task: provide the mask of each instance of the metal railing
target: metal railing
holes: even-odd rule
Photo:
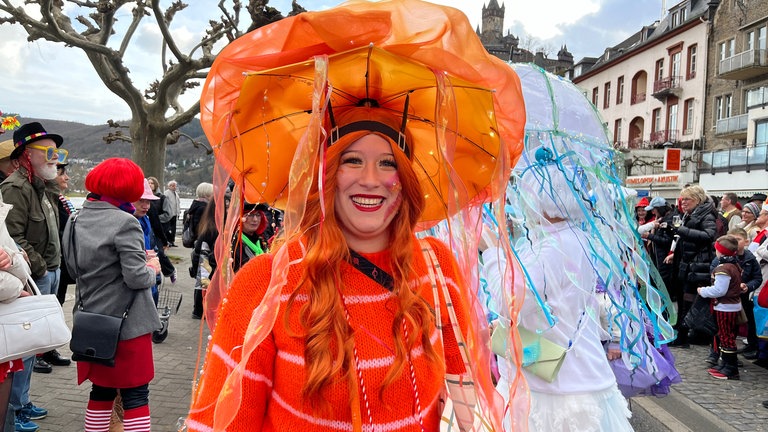
[[[682,76],[671,76],[669,77],[660,79],[654,82],[654,89],[653,94],[657,93],[681,87],[680,86]]]
[[[633,94],[631,97],[631,105],[632,105],[643,102],[646,100],[646,93],[636,93],[638,94]]]
[[[748,114],[743,114],[741,115],[719,119],[716,123],[716,135],[726,134],[740,132],[746,132],[748,125]]]
[[[668,142],[673,142],[673,143],[678,141],[678,130],[657,130],[659,131],[652,132],[650,136],[650,141],[652,145],[661,144]]]
[[[758,49],[756,50],[748,50],[720,61],[718,71],[720,75],[744,68],[754,66],[766,66],[766,49]]]
[[[718,172],[746,171],[748,172],[752,169],[763,169],[768,170],[768,143],[761,143],[752,147],[742,148],[733,148],[722,150],[700,152],[699,165],[700,172],[709,172],[713,173]]]

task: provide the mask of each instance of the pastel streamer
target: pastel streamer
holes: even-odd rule
[[[503,213],[499,218],[484,218],[484,223],[506,233],[506,226],[497,222],[510,220],[512,228],[512,246],[510,253],[533,242],[530,227],[543,219],[543,215],[561,215],[570,222],[571,229],[581,231],[588,240],[579,245],[591,260],[593,269],[574,268],[569,262],[557,263],[570,278],[583,271],[594,271],[602,282],[604,294],[609,298],[610,330],[618,334],[623,363],[630,376],[641,369],[645,374],[674,382],[674,373],[668,371],[667,359],[660,358],[658,350],[675,336],[671,326],[676,320],[676,313],[662,281],[650,260],[637,233],[632,210],[634,206],[631,194],[621,185],[622,167],[621,154],[612,148],[599,115],[576,86],[533,65],[513,64],[513,68],[521,79],[527,114],[525,148],[508,185],[506,201],[500,208]],[[501,287],[487,287],[488,297],[487,309],[501,316],[509,305],[492,299],[507,298],[502,290],[509,290],[510,284],[506,283]],[[545,299],[537,296],[536,300],[550,325],[557,317],[551,315]],[[584,319],[598,320],[598,311],[585,304],[573,306],[584,308]],[[566,179],[563,187],[554,187],[550,175]],[[512,357],[516,365],[524,357]],[[527,295],[538,290],[525,289]],[[522,268],[522,276],[531,284]],[[514,335],[510,335],[510,343],[514,345]]]

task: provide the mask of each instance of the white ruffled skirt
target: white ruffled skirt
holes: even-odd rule
[[[631,416],[627,401],[623,396],[616,385],[606,390],[588,393],[563,395],[540,393],[531,390],[531,407],[529,417],[529,430],[540,432],[613,432],[634,431],[628,420]]]

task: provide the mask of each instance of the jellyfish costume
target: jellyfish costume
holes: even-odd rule
[[[500,359],[498,391],[506,398],[514,396],[513,388],[508,387],[522,371],[530,391],[531,406],[528,425],[531,430],[631,430],[625,416],[629,414],[623,397],[666,394],[671,384],[681,381],[666,343],[674,339],[675,312],[662,281],[650,263],[632,218],[634,201],[621,185],[620,155],[609,145],[605,129],[597,112],[576,86],[533,65],[514,63],[513,67],[521,80],[527,115],[525,148],[509,182],[506,213],[515,259],[511,261],[499,248],[483,251],[483,271],[489,317],[516,324],[568,349],[561,368],[554,381],[548,382],[527,371],[526,366],[538,360],[535,347],[521,347],[522,360],[510,355]],[[505,291],[517,292],[520,288],[509,285],[508,272],[520,272],[522,276],[515,279],[517,285],[524,283],[525,298],[518,317],[505,317]],[[504,224],[488,217],[497,230],[505,233]],[[621,357],[609,361],[605,353],[609,348]],[[510,335],[509,346],[521,343]]]

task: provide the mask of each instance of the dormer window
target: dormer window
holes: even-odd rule
[[[671,12],[670,23],[670,28],[674,28],[682,24],[686,21],[687,17],[687,11],[686,4],[682,4],[678,9]]]

